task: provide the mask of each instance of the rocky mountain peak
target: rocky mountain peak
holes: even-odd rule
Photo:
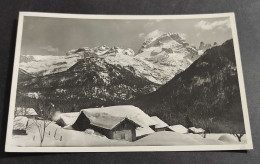
[[[143,52],[145,48],[154,47],[158,47],[168,43],[171,44],[170,42],[174,41],[181,44],[185,46],[186,46],[190,45],[184,41],[186,40],[177,33],[167,32],[167,33],[157,30],[154,31],[148,34],[139,51],[139,53]]]
[[[159,84],[163,84],[165,83],[176,75],[184,70],[194,61],[199,57],[197,49],[189,45],[181,34],[168,32],[166,33],[156,30],[149,34],[147,38],[142,45],[139,51],[135,56],[135,59],[153,66],[148,69],[152,72],[144,75],[148,78]],[[146,70],[149,68],[145,69]]]
[[[210,44],[205,44],[204,42],[200,42],[199,48],[197,49],[201,50],[205,50],[204,51],[212,47],[212,45]]]

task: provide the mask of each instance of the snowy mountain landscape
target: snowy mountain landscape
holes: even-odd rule
[[[20,102],[21,95],[28,95],[28,93],[33,93],[38,94],[51,101],[61,104],[62,111],[72,111],[76,108],[91,107],[116,104],[124,100],[128,100],[137,97],[141,95],[150,93],[156,90],[177,74],[185,69],[194,61],[199,57],[197,50],[189,46],[182,37],[175,33],[161,33],[156,31],[149,34],[137,54],[131,49],[123,49],[119,47],[109,47],[105,45],[92,48],[85,47],[68,51],[65,56],[22,55],[20,62],[20,71],[24,73],[19,75],[19,79],[27,79],[18,84],[18,88],[21,88],[22,92],[18,92],[17,102]],[[35,77],[28,80],[28,75]],[[21,99],[22,104],[27,102]]]
[[[154,83],[160,84],[165,84],[168,80],[172,79],[175,75],[184,70],[195,60],[199,57],[198,52],[196,48],[190,46],[179,34],[175,33],[166,33],[155,31],[151,32],[153,33],[149,33],[137,54],[130,48],[125,49],[118,47],[109,47],[105,45],[93,48],[85,47],[68,51],[65,56],[56,56],[26,55],[22,55],[21,60],[20,68],[33,75],[37,75],[37,76],[50,74],[64,71],[68,69],[76,63],[78,58],[79,59],[83,58],[85,53],[90,53],[98,58],[103,59],[108,63],[114,65],[118,65],[134,73],[140,77],[145,78]]]
[[[237,145],[246,143],[245,131],[238,80],[233,40],[229,39],[218,45],[215,41],[211,44],[201,41],[197,47],[190,44],[182,33],[164,32],[157,30],[145,34],[141,33],[138,35],[143,39],[138,49],[133,49],[126,46],[95,44],[99,46],[88,46],[76,47],[59,56],[57,48],[47,46],[49,54],[35,55],[22,53],[20,59],[15,106],[15,113],[12,143],[14,146],[31,147],[44,146],[48,147],[127,146],[172,146],[195,145]],[[51,54],[54,50],[55,55]]]

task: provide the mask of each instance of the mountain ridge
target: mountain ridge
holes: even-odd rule
[[[77,109],[91,107],[100,107],[104,105],[113,105],[117,102],[129,99],[136,96],[149,93],[155,90],[159,87],[158,85],[138,76],[126,69],[118,65],[112,65],[108,63],[103,59],[99,58],[89,58],[80,60],[66,71],[48,75],[35,77],[22,81],[18,81],[18,97],[20,97],[19,103],[26,105],[22,100],[28,95],[34,93],[38,94],[40,98],[55,104],[64,111],[69,111],[73,108]],[[34,106],[37,100],[33,100]]]
[[[76,49],[69,50],[66,54],[66,56],[51,56],[25,55],[21,56],[21,60],[20,67],[26,71],[36,76],[41,76],[59,72],[65,71],[75,64],[80,59],[91,56],[93,57],[105,59],[107,63],[114,65],[120,65],[125,68],[132,72],[137,74],[140,78],[145,78],[150,81],[157,84],[162,85],[172,78],[177,74],[182,71],[183,71],[193,62],[199,57],[197,50],[193,47],[188,44],[179,34],[175,33],[166,33],[162,32],[157,36],[154,35],[152,39],[150,38],[145,40],[142,46],[139,51],[143,53],[135,53],[132,49],[128,48],[124,49],[116,46],[110,47],[104,45],[91,48],[87,47],[83,47]]]

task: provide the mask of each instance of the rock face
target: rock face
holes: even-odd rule
[[[149,64],[150,68],[147,70],[150,72],[143,71],[145,76],[152,81],[160,84],[164,84],[171,79],[177,74],[183,71],[190,66],[190,64],[196,60],[199,56],[197,50],[189,45],[179,34],[175,33],[166,33],[155,31],[154,33],[148,34],[148,36],[138,52],[135,57],[136,60],[144,62]]]
[[[169,124],[180,124],[189,127],[193,126],[202,128],[208,131],[215,132],[238,132],[243,133],[244,131],[243,118],[240,95],[238,81],[237,71],[234,52],[233,41],[229,40],[219,46],[209,49],[187,69],[176,76],[166,84],[153,93],[138,98],[130,103],[137,106],[142,109],[147,113],[151,115],[156,115],[161,118]]]

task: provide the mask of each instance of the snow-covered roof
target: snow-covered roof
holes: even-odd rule
[[[79,112],[73,112],[69,113],[62,113],[57,117],[59,117],[57,121],[61,121],[62,120],[65,125],[72,125],[74,122],[75,124],[75,122],[79,115]]]
[[[156,116],[152,116],[151,118],[158,123],[155,125],[155,128],[162,128],[170,126],[169,125]]]
[[[38,115],[34,109],[32,108],[26,108],[20,107],[16,107],[15,114],[15,115],[20,116],[37,116]]]
[[[141,126],[139,125],[133,121],[125,117],[123,117],[111,116],[110,114],[106,113],[89,113],[88,111],[84,110],[85,111],[80,111],[90,120],[90,124],[95,126],[100,127],[107,129],[113,129],[122,122],[126,120],[130,121],[132,123],[137,127]]]
[[[195,133],[204,133],[205,130],[201,128],[191,127],[188,129]]]
[[[13,130],[21,130],[26,129],[27,121],[28,123],[28,118],[23,116],[18,116],[14,118]]]
[[[175,132],[182,133],[183,134],[188,133],[188,129],[181,125],[172,125],[174,126],[169,126],[168,128],[173,131]]]
[[[138,127],[136,130],[136,137],[147,135],[156,132],[153,130],[148,126],[145,127]]]
[[[130,105],[121,105],[117,106],[113,106],[98,108],[94,108],[84,109],[80,110],[82,111],[94,114],[97,113],[106,113],[110,115],[110,116],[121,117],[125,118],[126,117],[131,120],[142,126],[142,127],[156,125],[157,123],[149,116],[140,109],[134,106]]]

